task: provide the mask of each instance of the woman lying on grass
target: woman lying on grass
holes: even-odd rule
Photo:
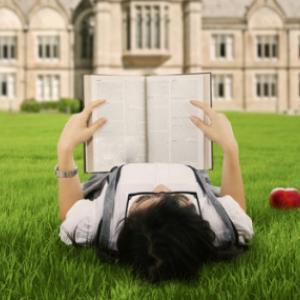
[[[94,108],[106,101],[100,100],[92,103],[81,112],[72,116],[65,126],[57,146],[59,176],[64,176],[63,171],[70,171],[72,177],[60,177],[58,183],[60,216],[62,223],[60,229],[60,239],[67,244],[93,245],[97,249],[97,253],[114,253],[118,262],[130,265],[136,275],[152,282],[174,279],[194,279],[203,264],[209,261],[231,259],[244,251],[247,247],[247,243],[253,236],[252,221],[246,213],[246,203],[239,162],[238,145],[233,133],[231,125],[227,118],[199,101],[190,101],[193,105],[203,110],[210,120],[208,125],[196,117],[190,117],[193,124],[205,133],[207,137],[220,146],[223,152],[223,163],[221,189],[216,197],[212,192],[211,186],[203,181],[203,175],[196,176],[198,171],[184,164],[138,163],[124,165],[119,177],[114,200],[114,210],[110,225],[109,249],[103,249],[98,235],[101,230],[104,201],[108,183],[104,185],[96,198],[92,199],[85,196],[78,175],[76,175],[73,153],[75,146],[89,140],[96,130],[102,127],[108,120],[101,118],[91,126],[87,126],[88,120]]]

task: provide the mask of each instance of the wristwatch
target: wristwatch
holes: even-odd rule
[[[61,171],[58,166],[57,164],[54,169],[54,175],[55,173],[56,177],[63,178],[69,178],[73,177],[77,174],[78,170],[78,168],[76,165],[75,169],[66,171]]]

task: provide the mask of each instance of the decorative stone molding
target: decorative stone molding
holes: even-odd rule
[[[30,10],[28,15],[29,20],[32,15],[33,15],[39,10],[44,7],[46,7],[51,8],[55,10],[65,18],[69,23],[70,19],[70,12],[66,10],[59,0],[36,0],[34,4]]]
[[[18,16],[23,26],[24,28],[27,22],[25,21],[27,21],[17,2],[14,0],[0,0],[0,10],[3,7],[10,9]]]
[[[280,16],[282,20],[286,19],[286,15],[282,8],[278,3],[276,0],[254,0],[249,7],[246,8],[245,18],[248,19],[250,19],[253,14],[258,10],[263,7],[267,7],[271,9]]]

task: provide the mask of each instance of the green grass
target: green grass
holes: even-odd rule
[[[134,280],[127,268],[99,263],[92,249],[78,249],[64,245],[58,238],[59,224],[57,202],[57,181],[53,174],[53,168],[56,163],[56,142],[68,116],[60,114],[40,114],[36,115],[18,114],[10,114],[1,112],[0,117],[0,197],[0,299],[140,299],[300,299],[300,209],[291,211],[279,211],[270,208],[267,201],[269,192],[276,186],[292,186],[300,189],[300,118],[267,114],[228,113],[240,145],[240,156],[248,203],[248,213],[252,217],[256,234],[250,251],[232,262],[206,265],[200,273],[197,281],[189,284],[174,282],[153,286],[138,280]],[[212,176],[214,184],[220,184],[221,153],[215,146],[215,169]],[[82,172],[82,146],[76,150],[75,157],[80,169],[80,176],[82,181],[89,177]]]

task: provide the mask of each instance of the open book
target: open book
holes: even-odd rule
[[[189,117],[195,115],[203,119],[203,112],[191,104],[189,100],[199,100],[211,103],[211,73],[200,73],[198,74],[176,75],[139,76],[115,75],[85,75],[84,80],[84,101],[86,106],[91,100],[106,99],[105,103],[94,109],[90,120],[90,124],[96,121],[101,117],[105,117],[109,120],[101,129],[97,130],[93,137],[85,145],[85,153],[84,168],[86,173],[101,172],[107,172],[114,166],[126,163],[155,162],[188,164],[199,169],[212,169],[212,144],[192,122]]]

